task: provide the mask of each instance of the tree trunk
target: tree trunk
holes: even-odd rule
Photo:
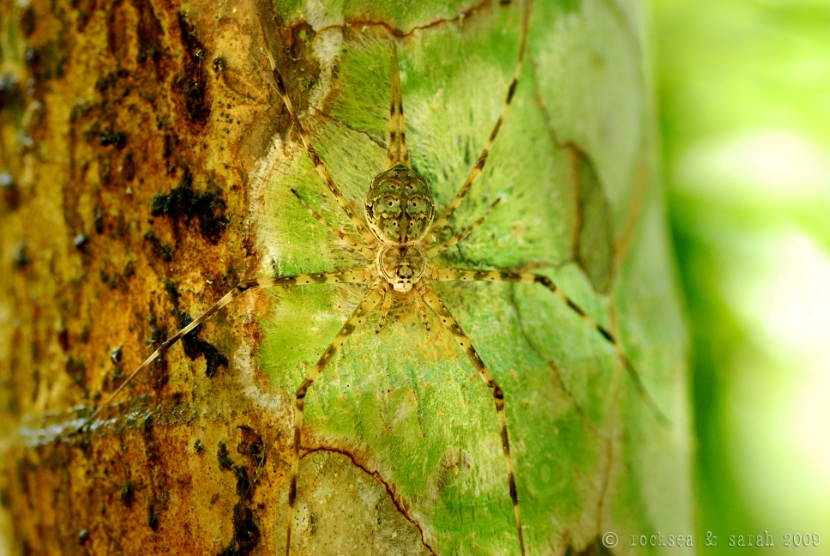
[[[312,218],[291,192],[291,187],[336,226],[352,229],[305,152],[268,71],[263,28],[307,133],[347,198],[359,205],[371,178],[382,169],[387,138],[391,44],[399,51],[409,150],[415,168],[428,179],[439,210],[446,206],[476,162],[501,108],[519,51],[522,6],[515,2],[426,2],[392,5],[279,0],[274,15],[268,2],[5,0],[0,15],[0,130],[3,196],[0,200],[0,455],[0,552],[35,554],[284,554],[295,390],[368,289],[361,285],[311,285],[248,292],[153,364],[81,434],[77,426],[164,340],[245,278],[353,268],[363,259]],[[436,287],[503,388],[528,554],[607,553],[616,534],[615,554],[644,554],[630,535],[694,535],[686,377],[686,337],[680,313],[657,170],[652,86],[644,55],[642,6],[635,0],[537,1],[532,9],[526,61],[514,99],[483,174],[456,214],[445,237],[467,228],[498,198],[504,201],[478,230],[439,258],[444,266],[533,270],[545,274],[621,341],[649,394],[641,395],[612,345],[547,290],[528,284],[444,283]],[[377,311],[357,329],[308,395],[291,554],[519,554],[519,548],[493,397],[440,321],[425,331],[414,303],[395,303],[386,326],[376,335]],[[669,417],[663,425],[648,397]]]

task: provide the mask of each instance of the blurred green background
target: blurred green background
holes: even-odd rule
[[[708,554],[830,554],[830,0],[652,0],[666,180],[669,186],[671,219],[694,344],[693,386],[697,442],[699,552]],[[730,548],[729,535],[744,535],[744,542],[766,530],[773,536],[774,548]],[[819,548],[795,547],[805,534],[821,536]],[[717,536],[717,548],[703,546],[706,530]],[[793,548],[784,546],[784,534],[799,534],[792,537]]]

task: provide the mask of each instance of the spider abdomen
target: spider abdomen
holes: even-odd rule
[[[426,235],[434,219],[434,202],[425,179],[415,170],[402,164],[397,164],[378,175],[372,180],[366,197],[365,206],[366,217],[370,228],[375,235],[385,243],[403,246],[419,241]]]

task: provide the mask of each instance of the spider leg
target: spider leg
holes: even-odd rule
[[[262,28],[262,34],[266,44],[266,52],[276,85],[276,89],[283,101],[314,165],[316,170],[335,197],[337,201],[363,239],[370,245],[374,245],[376,241],[375,237],[355,211],[351,202],[345,197],[336,184],[308,138],[305,130],[297,115],[285,88],[283,77],[276,66],[264,28]]]
[[[476,180],[480,177],[493,144],[501,127],[508,108],[513,98],[521,71],[526,47],[531,4],[531,0],[526,0],[523,15],[521,40],[517,64],[500,114],[488,139],[487,143],[478,160],[459,191],[432,226],[426,237],[431,238],[446,225],[450,217],[458,207]]]
[[[76,432],[80,431],[90,423],[103,410],[110,405],[128,384],[154,361],[163,355],[174,344],[240,295],[252,289],[269,287],[329,283],[363,283],[373,280],[375,271],[374,265],[370,267],[323,273],[316,273],[287,276],[271,277],[241,281],[210,308],[166,340],[130,374],[112,394],[89,416],[83,422]]]
[[[390,132],[390,140],[384,169],[388,169],[399,163],[411,168],[410,158],[406,144],[404,115],[403,114],[402,95],[397,52],[393,43],[392,52],[392,61],[390,71],[390,81],[391,85],[390,118],[389,128]]]
[[[477,370],[479,375],[488,387],[492,390],[499,422],[502,442],[508,474],[509,491],[513,506],[521,551],[524,556],[525,552],[517,491],[514,475],[513,464],[510,453],[507,423],[504,408],[504,393],[473,346],[471,341],[451,314],[435,291],[426,282],[421,282],[418,288],[418,293],[422,296],[424,301],[436,314],[451,332],[460,346],[465,352]]]
[[[383,301],[381,308],[380,317],[378,324],[376,328],[376,333],[380,333],[381,330],[386,323],[386,320],[392,304],[394,294],[392,292],[388,287],[385,293]]]
[[[348,234],[334,227],[320,214],[313,209],[311,207],[299,194],[295,189],[291,188],[291,191],[303,206],[311,213],[313,217],[324,225],[333,233],[341,239],[371,259],[375,259],[375,252],[369,248],[359,243],[358,241]]]
[[[290,485],[288,495],[289,509],[287,529],[286,555],[290,555],[290,543],[293,520],[294,505],[297,491],[297,478],[299,463],[299,453],[301,442],[301,432],[305,399],[308,390],[355,329],[363,320],[382,300],[387,290],[387,284],[378,281],[344,324],[338,334],[314,366],[306,376],[296,393],[294,435]]]
[[[415,288],[415,297],[422,320],[426,330],[428,333],[430,330],[430,326],[428,316],[428,311],[422,295]]]
[[[553,293],[612,345],[632,380],[639,395],[649,407],[655,417],[662,425],[667,426],[670,422],[646,388],[637,370],[625,354],[622,345],[613,334],[591,317],[546,276],[539,274],[496,270],[492,271],[451,268],[435,268],[432,278],[437,281],[495,281],[518,282],[531,284],[536,283],[542,285]]]
[[[484,216],[478,219],[474,224],[464,231],[450,238],[438,245],[429,248],[426,252],[426,257],[434,257],[448,248],[462,241],[486,220],[495,208],[495,207],[501,203],[501,199],[497,199],[488,209]]]

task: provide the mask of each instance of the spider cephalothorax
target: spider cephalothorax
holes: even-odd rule
[[[425,252],[419,247],[414,245],[406,246],[385,246],[378,253],[377,262],[380,275],[393,285],[394,290],[400,293],[410,292],[414,284],[418,282],[426,270],[427,260]]]
[[[400,162],[374,177],[371,183],[365,201],[365,213],[369,227],[383,243],[402,246],[420,241],[428,233],[434,217],[434,202],[426,181],[417,171]]]

